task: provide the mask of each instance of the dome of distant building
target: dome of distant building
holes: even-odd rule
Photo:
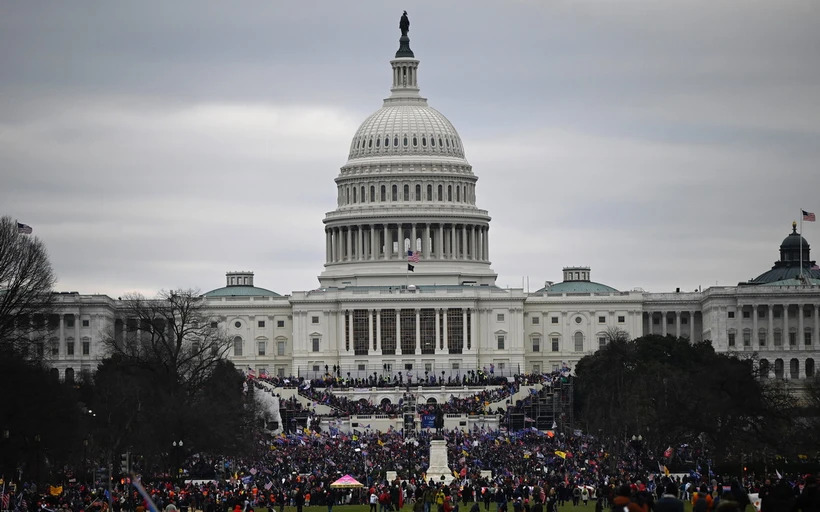
[[[277,297],[281,297],[281,295],[270,290],[253,286],[253,272],[228,272],[226,275],[226,286],[212,290],[202,295],[205,297],[253,297],[258,296]]]
[[[820,279],[820,271],[816,267],[815,262],[810,259],[810,245],[796,230],[797,224],[792,222],[792,231],[783,241],[780,246],[780,259],[774,263],[773,268],[744,284],[763,285],[772,285],[776,283],[796,279],[801,277],[816,279]]]
[[[535,293],[609,293],[618,292],[618,290],[607,285],[591,281],[590,278],[591,271],[590,267],[566,267],[563,269],[564,281],[556,284],[550,284],[539,290]]]

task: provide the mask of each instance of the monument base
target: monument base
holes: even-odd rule
[[[430,457],[429,455],[430,465],[426,472],[426,482],[432,481],[437,484],[443,483],[448,484],[454,479],[452,471],[448,465],[448,459],[446,441],[442,439],[433,439],[430,443]]]

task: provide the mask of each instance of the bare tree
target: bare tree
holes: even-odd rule
[[[175,396],[179,391],[187,394],[196,393],[210,376],[217,364],[224,359],[230,347],[230,342],[216,320],[204,310],[204,299],[197,290],[183,290],[161,291],[157,299],[148,299],[138,293],[124,297],[122,313],[126,318],[126,332],[113,332],[104,341],[112,356],[118,356],[125,363],[136,366],[154,375],[162,385],[169,386],[166,390]]]
[[[17,221],[8,216],[2,216],[0,220],[0,340],[4,348],[20,351],[24,355],[35,356],[44,354],[42,350],[32,352],[28,350],[33,343],[39,343],[42,349],[42,339],[53,326],[52,321],[53,296],[52,289],[56,281],[44,244],[38,238],[22,232]]]
[[[619,327],[613,326],[609,326],[603,335],[607,338],[607,342],[610,343],[614,341],[621,341],[626,342],[630,340],[630,336],[628,332],[624,330]]]

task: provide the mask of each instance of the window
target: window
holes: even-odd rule
[[[576,316],[574,320],[576,324],[580,324],[582,321],[582,319],[579,315],[577,318]]]
[[[534,316],[532,319],[532,324],[535,325],[539,325],[540,323],[540,317]]]
[[[685,317],[681,316],[681,324],[683,325],[687,325],[689,320],[689,317]],[[671,320],[669,323],[671,324]]]
[[[763,328],[762,330],[760,330],[758,334],[759,344],[761,347],[766,345],[766,332]]]
[[[312,351],[315,352],[319,352],[320,350],[320,338],[316,337],[315,337],[311,339],[312,345]]]
[[[451,369],[455,370],[459,370],[460,368],[460,362],[453,361],[451,365]]]
[[[433,192],[432,185],[427,184],[427,201],[432,201],[433,199]]]
[[[218,322],[213,321],[211,323],[210,321],[210,326],[213,330],[214,329],[218,327]]]
[[[191,345],[191,351],[193,354],[197,354],[201,351],[201,346],[199,342],[197,341],[193,341]]]
[[[497,338],[497,346],[498,350],[504,350],[505,348],[505,337],[502,335],[498,335]]]
[[[66,355],[69,356],[74,356],[74,343],[73,339],[69,339],[67,340],[66,341]]]
[[[414,199],[417,201],[421,201],[422,197],[421,187],[420,183],[415,186],[415,195]]]
[[[782,346],[782,341],[783,343],[782,337],[782,333],[779,329],[774,331],[774,346]]]
[[[553,316],[552,318],[551,316],[551,323],[554,324],[558,324],[559,322],[559,321],[558,317]]]
[[[67,316],[65,320],[65,323],[67,327],[74,327],[74,316]]]
[[[578,352],[582,352],[584,348],[584,337],[583,333],[579,332],[576,332],[574,336],[575,351]]]
[[[776,309],[774,310],[773,311],[773,317],[776,318],[780,318],[781,316],[781,311]]]
[[[498,322],[502,322],[505,320],[505,316],[503,313],[499,313],[498,315],[497,313],[497,320]]]
[[[279,377],[285,377],[285,367],[280,366],[279,368],[278,366],[276,370],[278,378]]]
[[[405,363],[404,365],[404,369],[408,371],[414,370],[413,369],[413,364],[411,363]]]
[[[89,327],[90,323],[90,321],[86,319],[84,320],[82,320],[82,327]]]
[[[789,345],[792,346],[796,346],[797,344],[797,333],[795,332],[789,332],[788,335]]]
[[[86,356],[90,355],[90,341],[83,341],[82,344],[82,355]]]
[[[735,312],[733,311],[728,311],[728,318],[732,319],[735,318]]]
[[[243,356],[243,348],[242,341],[241,337],[236,336],[233,341],[234,355],[235,357],[239,357]]]
[[[558,352],[559,350],[559,344],[560,338],[558,337],[554,337],[552,338],[551,339],[552,351],[554,352]]]
[[[442,185],[438,185],[438,191],[437,198],[438,196],[438,201],[442,201],[443,199],[443,187]]]
[[[278,342],[277,343],[277,355],[280,356],[284,356],[285,354],[285,350],[286,342],[284,341],[280,341]]]
[[[265,356],[266,354],[266,342],[262,341],[258,341],[258,355],[261,356]]]
[[[393,184],[391,193],[392,197],[392,201],[398,201],[398,186]]]
[[[385,202],[386,200],[386,187],[385,185],[381,185],[380,192],[380,200],[381,202]]]
[[[815,375],[815,368],[814,359],[812,358],[807,358],[805,364],[805,374],[806,378],[813,378]]]
[[[599,336],[598,339],[599,345],[599,349],[601,349],[605,347],[607,343],[607,339],[606,336]]]
[[[311,323],[314,324],[319,324],[319,317],[317,316],[312,316],[311,319]]]
[[[742,312],[742,316],[745,320],[746,319],[750,318],[751,314],[749,311],[744,311]]]
[[[235,325],[235,328],[240,328],[242,324],[241,323],[240,321],[236,321],[234,325]]]
[[[540,352],[540,349],[541,341],[540,337],[536,337],[532,339],[532,351],[535,352]]]
[[[729,334],[728,332],[728,346],[730,347],[734,347],[735,345],[735,334],[734,332],[730,332]]]
[[[606,321],[606,317],[604,316],[599,316],[598,318],[598,322],[601,323],[605,323]]]
[[[312,371],[315,372],[319,372],[320,370],[320,365],[316,364],[315,363],[312,367]]]
[[[285,323],[284,320],[278,320],[277,323],[277,327],[279,328],[283,328],[285,327]]]
[[[410,199],[410,190],[409,185],[405,184],[403,187],[403,200],[405,201],[409,201]]]
[[[265,326],[265,321],[258,321],[258,328],[264,328]]]
[[[812,345],[812,335],[811,331],[805,331],[804,334],[804,343],[807,347]]]
[[[625,323],[625,316],[618,316],[618,323]]]

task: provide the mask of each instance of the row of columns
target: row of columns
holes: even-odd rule
[[[773,372],[775,378],[799,379],[808,378],[814,378],[816,375],[815,358],[807,357],[801,366],[801,358],[792,358],[788,361],[789,365],[786,369],[784,358],[776,358],[773,363],[765,358],[760,358],[759,365],[760,373],[763,378],[769,378]]]
[[[682,315],[687,312],[689,328],[688,327],[689,340],[693,342],[696,341],[695,330],[695,317],[696,311],[690,310],[688,311],[677,311],[671,312],[667,311],[659,312],[648,312],[648,328],[646,334],[658,334],[665,336],[673,333],[669,332],[668,325],[668,315],[673,312],[675,316],[675,326],[674,337],[679,338],[683,335],[681,321]],[[654,327],[654,319],[656,315],[661,315],[661,332],[655,332]]]
[[[382,314],[395,314],[395,332],[396,354],[404,354],[402,349],[401,310],[377,310],[369,309],[368,314],[368,338],[367,343],[368,355],[382,355]],[[448,313],[451,309],[434,309],[435,315],[435,331],[434,354],[449,354]],[[462,352],[473,351],[474,343],[476,339],[476,309],[461,308],[462,336],[461,342]],[[347,318],[347,338],[349,342],[345,347],[347,352],[354,352],[356,345],[354,323],[354,310],[349,310],[344,313]],[[415,308],[414,341],[414,355],[422,355],[421,338],[421,310],[427,308]],[[468,325],[468,315],[470,320]]]
[[[357,261],[396,260],[407,260],[407,240],[409,240],[409,250],[418,251],[421,260],[448,260],[489,261],[488,225],[459,224],[403,223],[401,224],[374,224],[326,228],[326,263],[336,263]],[[398,249],[394,250],[394,241],[398,243]]]
[[[760,308],[765,306],[767,319],[766,336],[766,345],[775,347],[774,307],[781,307],[781,317],[780,321],[781,333],[780,346],[789,346],[789,335],[790,329],[788,312],[791,304],[768,304],[763,306],[757,305],[753,306],[752,319],[752,342],[759,342]],[[813,327],[811,331],[812,346],[816,345],[820,339],[820,306],[813,304],[796,304],[798,313],[795,346],[800,347],[803,342],[806,330],[805,309],[808,305],[811,309],[811,317],[813,317]],[[737,326],[736,332],[742,333],[742,307],[736,315]]]
[[[338,206],[344,206],[353,204],[411,202],[438,203],[444,202],[453,203],[475,204],[475,184],[458,181],[443,181],[424,185],[419,183],[409,183],[369,185],[338,185]],[[368,145],[372,142],[368,140]]]

